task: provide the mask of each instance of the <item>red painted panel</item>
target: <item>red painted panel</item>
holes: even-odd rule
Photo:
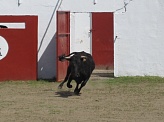
[[[114,43],[113,39],[114,35],[113,18],[113,13],[108,13],[102,12],[104,13],[92,13],[92,54],[95,61],[96,67],[96,68],[101,69],[113,69],[114,67]]]
[[[58,56],[62,54],[68,55],[70,51],[70,12],[58,11],[57,14],[57,58],[58,60]],[[57,81],[61,81],[65,78],[66,72],[68,66],[68,62],[67,61],[65,62],[61,62],[57,60],[57,75],[56,79]]]
[[[17,28],[11,29],[10,28],[4,29],[0,29],[0,36],[4,38],[7,42],[9,47],[8,55],[7,53],[6,57],[1,60],[0,61],[0,65],[1,69],[0,74],[0,81],[11,80],[36,80],[37,78],[37,48],[38,22],[38,17],[36,16],[0,16],[0,22],[3,23],[15,23],[24,22],[25,24],[25,29],[15,29]]]

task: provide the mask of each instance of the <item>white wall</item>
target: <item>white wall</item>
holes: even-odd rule
[[[97,4],[93,4],[93,0],[59,0],[59,2],[63,1],[62,2],[58,10],[63,10],[73,12],[114,12],[115,20],[114,19],[115,34],[118,38],[116,39],[114,44],[115,48],[114,51],[114,68],[115,76],[126,76],[147,75],[164,76],[164,58],[163,54],[164,52],[163,48],[164,44],[163,37],[164,29],[164,11],[164,0],[101,0],[97,0]],[[58,0],[22,0],[22,4],[18,5],[18,0],[0,0],[1,7],[0,8],[0,15],[38,15],[39,20],[38,47],[38,77],[46,79],[53,78],[56,76],[56,57],[55,41],[56,25],[56,11],[58,7]]]
[[[63,0],[62,4],[60,8],[60,10],[67,10],[73,12],[95,12],[93,11],[100,12],[106,12],[113,11],[115,10],[115,6],[114,4],[116,0],[97,0],[97,4],[94,4],[94,0]]]
[[[138,76],[136,75],[143,76],[147,75],[154,76],[164,76],[164,55],[163,57],[164,51],[164,43],[163,39],[164,27],[163,20],[164,22],[164,1],[162,0],[154,1],[156,0],[149,0],[149,2],[146,0],[132,0],[127,7],[127,11],[123,13],[120,11],[115,13],[115,36],[119,36],[118,37],[115,42],[115,76]]]

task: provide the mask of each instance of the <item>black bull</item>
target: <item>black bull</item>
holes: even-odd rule
[[[72,85],[70,84],[72,80],[75,80],[76,84],[76,87],[74,91],[75,94],[79,94],[81,89],[85,86],[91,75],[93,70],[94,70],[95,66],[94,60],[93,59],[91,55],[83,51],[84,52],[74,52],[66,56],[64,55],[59,56],[59,61],[69,60],[67,61],[69,61],[69,65],[67,69],[67,73],[65,78],[63,82],[57,87],[61,89],[64,83],[68,80],[67,85],[68,88],[72,88]],[[79,85],[79,84],[81,84],[80,88]]]

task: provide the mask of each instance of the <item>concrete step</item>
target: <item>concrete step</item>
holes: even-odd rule
[[[94,70],[90,78],[90,80],[105,80],[110,78],[114,78],[114,70],[101,70],[95,69],[97,70]]]

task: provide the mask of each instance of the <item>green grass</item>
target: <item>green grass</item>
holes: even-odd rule
[[[0,82],[1,85],[9,84],[13,85],[11,84],[16,85],[14,84],[20,85],[18,84],[22,85],[20,84],[25,84],[34,86],[40,84],[42,85],[43,83],[43,85],[49,83],[47,80],[41,80],[35,81],[37,80],[30,80],[32,81],[28,80],[30,81],[8,81]]]
[[[111,79],[105,80],[100,80],[101,83],[106,83],[111,85],[112,83],[112,85],[127,84],[131,84],[146,83],[154,84],[159,83],[164,83],[164,78],[155,76],[143,76],[145,77],[138,76],[134,77],[129,76],[125,77],[119,77]],[[47,84],[52,85],[50,84],[54,82],[50,82],[46,80],[39,80],[37,81],[12,81],[0,82],[0,88],[2,88],[4,84],[5,85],[20,85],[24,84],[34,87],[40,87],[45,85],[49,85]],[[98,81],[92,81],[91,84],[96,85]],[[74,81],[73,82],[74,84]]]
[[[158,94],[163,95],[164,95],[164,92],[160,92],[162,91],[159,90],[163,88],[164,81],[164,78],[160,77],[150,76],[145,76],[143,77],[137,76],[135,77],[122,77],[106,80],[103,82],[106,84],[112,89],[116,87],[118,88],[116,89],[122,89],[123,94],[124,93],[128,93],[128,92],[136,94],[156,94],[154,93],[160,91]]]
[[[145,83],[143,82],[148,83],[164,83],[164,78],[160,77],[152,76],[145,76],[143,77],[137,76],[135,77],[120,77],[112,79],[107,80],[105,81],[106,83],[115,84],[124,83],[122,84],[136,83]]]

